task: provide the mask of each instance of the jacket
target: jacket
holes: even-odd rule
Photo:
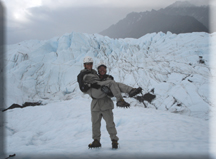
[[[101,80],[99,77],[99,76],[95,70],[93,68],[91,71],[86,69],[83,70],[82,69],[79,75],[78,74],[77,80],[79,83],[80,90],[84,92],[85,93],[89,94],[92,98],[91,107],[91,111],[102,111],[112,109],[114,108],[114,104],[110,97],[108,96],[103,92],[102,92],[100,88],[99,89],[91,88],[90,85],[91,84]],[[104,80],[102,81],[111,80],[111,78],[107,76],[108,77],[102,79]]]

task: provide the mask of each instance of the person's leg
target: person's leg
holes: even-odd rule
[[[106,86],[109,87],[113,95],[116,97],[117,101],[117,106],[122,107],[129,107],[130,105],[129,103],[125,102],[121,94],[121,92],[119,88],[117,83],[113,80],[109,80],[105,81],[100,81],[96,83],[102,86]]]
[[[119,88],[122,93],[129,93],[133,88],[127,85],[122,83],[116,82]]]
[[[118,85],[115,81],[111,80],[106,80],[108,81],[101,81],[97,82],[99,85],[104,86],[102,85],[107,86],[108,86],[115,97],[116,97],[117,101],[118,101],[122,99],[123,99],[123,98],[121,94],[121,92]]]
[[[130,98],[131,97],[132,97],[140,93],[141,93],[142,89],[141,87],[137,88],[134,88],[129,86],[122,83],[118,83],[117,81],[117,83],[121,92],[124,93],[128,93]]]
[[[108,110],[102,111],[102,115],[104,120],[105,120],[106,124],[106,127],[111,139],[111,140],[115,140],[118,141],[119,139],[117,136],[117,131],[115,127],[114,119],[112,109],[110,109]]]
[[[122,83],[116,82],[113,80],[106,80],[108,81],[103,81],[97,82],[98,84],[102,86],[104,85],[109,87],[112,93],[117,99],[117,101],[121,101],[123,98],[121,94],[122,93],[128,93],[130,98],[131,97],[132,97],[138,94],[139,93],[141,93],[142,89],[141,87],[137,88],[134,88]]]
[[[101,125],[102,113],[99,111],[91,111],[92,125],[92,137],[95,141],[96,138],[99,142],[100,140],[101,134],[100,127],[101,129]]]

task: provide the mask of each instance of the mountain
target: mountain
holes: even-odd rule
[[[159,12],[161,12],[165,14],[176,15],[189,16],[193,17],[203,24],[209,31],[210,29],[210,7],[208,6],[200,6],[200,7],[193,5],[190,3],[186,1],[184,2],[179,1],[163,9],[160,9]]]
[[[194,6],[188,2],[177,2],[164,9],[161,9],[157,11],[155,10],[144,12],[136,13],[134,12],[129,14],[123,19],[114,25],[111,26],[107,29],[101,32],[99,34],[108,36],[112,38],[125,38],[129,37],[134,38],[138,38],[148,33],[158,32],[162,31],[163,32],[171,31],[170,32],[178,34],[180,33],[201,32],[209,32],[209,7],[198,7]]]
[[[196,7],[196,6],[187,1],[177,1],[167,7],[165,8],[187,8]]]
[[[5,147],[7,156],[15,154],[17,158],[26,158],[30,159],[47,158],[57,159],[62,158],[108,158],[115,159],[146,158],[179,159],[190,158],[199,159],[208,158],[209,148],[209,122],[214,120],[215,115],[211,114],[214,104],[211,100],[210,89],[215,87],[210,87],[214,77],[209,48],[216,49],[216,45],[209,42],[216,38],[216,34],[200,33],[174,34],[170,32],[148,34],[138,39],[113,39],[96,34],[92,35],[73,32],[62,36],[43,41],[37,40],[24,41],[13,45],[7,45],[6,50],[4,67],[5,77],[5,108],[14,103],[21,104],[25,102],[34,102],[41,101],[43,105],[28,107],[22,109],[18,108],[4,112],[6,119],[2,126],[5,130]],[[143,87],[143,93],[152,91],[156,96],[155,100],[150,103],[144,101],[148,108],[144,108],[143,104],[132,98],[125,98],[131,105],[130,109],[115,108],[113,111],[119,138],[120,147],[117,151],[111,150],[111,142],[103,120],[101,126],[102,140],[102,148],[95,150],[88,149],[87,145],[92,142],[90,109],[91,97],[81,92],[77,82],[77,75],[83,67],[82,61],[85,56],[91,56],[94,60],[94,69],[101,61],[108,65],[108,74],[112,75],[116,81],[135,87]],[[117,99],[112,98],[115,104]],[[211,139],[211,144],[216,143]]]

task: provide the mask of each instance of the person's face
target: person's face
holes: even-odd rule
[[[106,68],[104,66],[100,66],[102,67],[99,67],[98,71],[100,75],[105,75],[106,73]]]
[[[84,66],[86,69],[91,70],[93,66],[93,63],[85,63]]]

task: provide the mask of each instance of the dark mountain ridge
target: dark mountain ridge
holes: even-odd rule
[[[178,1],[173,4],[163,9],[160,9],[159,12],[161,12],[165,14],[179,15],[188,16],[194,17],[196,19],[200,22],[205,26],[206,26],[209,31],[210,29],[210,7],[208,6],[200,6],[200,7],[193,5],[186,1],[184,2],[180,2]]]
[[[130,13],[123,19],[114,25],[111,26],[107,29],[101,32],[100,34],[108,36],[112,38],[138,38],[146,34],[156,32],[165,32],[169,31],[177,34],[181,33],[200,32],[209,32],[209,7],[204,6],[202,7],[197,7],[193,5],[188,2],[177,2],[163,9],[157,11],[155,10],[137,13],[135,12]]]

